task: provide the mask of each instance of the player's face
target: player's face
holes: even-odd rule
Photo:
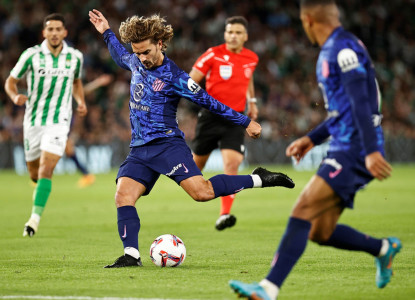
[[[248,36],[247,32],[245,28],[242,24],[234,23],[236,24],[230,24],[226,25],[224,36],[225,42],[228,50],[229,50],[233,52],[238,52],[242,50],[244,43],[248,40]]]
[[[47,22],[45,27],[42,32],[43,33],[43,37],[47,40],[49,46],[55,49],[62,45],[63,38],[64,39],[67,35],[67,31],[64,26],[62,22],[58,20],[51,20]]]
[[[160,41],[156,44],[153,43],[151,39],[149,39],[144,41],[136,43],[131,43],[132,49],[137,56],[140,60],[143,65],[148,69],[159,66],[162,64],[164,56],[161,50],[162,48],[162,41]]]
[[[314,45],[318,42],[317,41],[312,30],[312,20],[310,19],[310,15],[303,9],[301,9],[300,14],[300,20],[301,18],[303,28],[308,38],[313,45]]]

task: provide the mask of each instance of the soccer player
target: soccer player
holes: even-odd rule
[[[287,147],[285,155],[294,157],[298,162],[314,146],[319,144],[331,136],[330,147],[327,156],[322,162],[317,174],[312,177],[300,195],[289,219],[287,227],[274,258],[272,267],[267,277],[258,284],[247,284],[237,281],[230,281],[230,287],[242,296],[252,299],[260,299],[275,300],[284,281],[302,254],[309,239],[321,245],[347,250],[362,251],[374,256],[377,268],[376,283],[379,288],[385,287],[392,276],[392,260],[402,247],[400,240],[394,237],[382,239],[375,238],[360,232],[347,225],[336,224],[344,208],[353,208],[355,193],[373,179],[383,180],[391,175],[391,166],[384,158],[383,135],[381,125],[380,96],[375,77],[374,66],[363,43],[342,27],[339,18],[339,11],[334,0],[302,0],[300,6],[300,17],[307,36],[313,44],[317,43],[322,48],[317,63],[316,75],[325,100],[328,116],[326,120],[307,135],[296,140]]]
[[[245,128],[252,138],[259,138],[261,131],[259,124],[214,99],[172,61],[165,55],[166,46],[173,36],[172,26],[165,24],[165,20],[157,15],[145,17],[134,16],[121,23],[119,31],[122,41],[131,44],[133,54],[129,53],[118,40],[110,28],[108,22],[101,12],[94,10],[89,12],[90,21],[103,36],[112,57],[119,66],[132,72],[130,88],[130,119],[132,130],[131,151],[120,167],[116,180],[117,186],[115,201],[117,209],[118,231],[124,247],[124,255],[120,257],[112,264],[105,267],[112,268],[134,266],[142,266],[138,244],[138,235],[141,223],[134,204],[141,196],[149,194],[161,173],[176,181],[195,201],[204,202],[220,196],[232,194],[248,188],[274,186],[294,187],[292,180],[284,174],[271,172],[261,168],[255,169],[252,175],[218,175],[206,180],[197,166],[178,126],[176,116],[178,102],[183,97]]]
[[[72,95],[77,103],[77,110],[80,116],[85,116],[87,112],[81,78],[81,73],[83,62],[83,56],[81,52],[67,45],[64,39],[67,35],[64,16],[54,13],[44,18],[42,34],[45,39],[42,44],[29,48],[23,52],[5,83],[5,90],[14,103],[19,106],[26,105],[24,120],[24,145],[25,157],[29,173],[32,180],[37,183],[33,197],[33,205],[31,217],[25,225],[23,235],[31,237],[38,231],[39,222],[52,188],[52,177],[54,169],[64,152],[70,126],[72,111]],[[28,86],[28,96],[18,93],[17,82],[26,74]]]
[[[215,99],[241,113],[245,111],[247,99],[248,99],[248,107],[247,114],[252,120],[256,120],[258,112],[254,90],[253,73],[258,62],[258,56],[250,50],[243,47],[248,38],[247,30],[248,22],[243,16],[235,16],[227,19],[225,23],[225,30],[224,34],[225,44],[210,48],[198,58],[189,74],[193,80],[199,83],[206,77],[206,91]],[[245,133],[244,128],[206,110],[199,112],[195,138],[193,142],[193,157],[199,169],[203,169],[212,151],[219,147],[221,151],[223,162],[224,173],[230,175],[237,175],[239,167],[243,160],[245,151],[244,140]],[[218,231],[235,225],[236,217],[230,213],[235,195],[221,196],[221,205],[220,216],[216,222],[215,226]]]

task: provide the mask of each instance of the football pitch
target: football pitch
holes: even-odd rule
[[[114,204],[115,172],[99,175],[94,185],[84,189],[77,188],[78,175],[54,175],[51,195],[40,224],[39,231],[33,238],[22,238],[23,227],[30,214],[33,189],[27,176],[18,176],[13,171],[0,171],[0,299],[203,299],[237,299],[228,286],[228,280],[235,279],[247,282],[259,281],[267,274],[273,254],[283,233],[291,209],[299,193],[314,172],[298,172],[289,167],[266,167],[288,173],[297,184],[293,190],[281,188],[254,189],[243,191],[237,195],[232,212],[238,217],[236,227],[219,232],[214,229],[220,206],[219,198],[203,204],[195,202],[174,182],[162,176],[149,196],[143,197],[136,204],[141,221],[140,250],[143,268],[103,269],[104,265],[111,263],[123,253],[116,226],[116,209]],[[278,299],[415,299],[415,165],[394,165],[393,177],[383,182],[374,181],[356,196],[354,210],[346,210],[339,221],[376,237],[397,236],[402,240],[403,248],[394,261],[395,274],[386,289],[378,289],[375,284],[375,269],[373,257],[364,253],[344,251],[309,243],[304,254],[284,284]],[[187,256],[183,264],[176,268],[158,268],[150,261],[149,248],[155,237],[166,233],[178,235],[186,244]],[[209,178],[214,173],[207,173],[205,177]],[[240,174],[248,174],[252,168]]]

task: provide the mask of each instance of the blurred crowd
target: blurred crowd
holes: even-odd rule
[[[3,90],[4,82],[23,51],[27,48],[41,43],[43,39],[41,34],[43,17],[55,11],[64,14],[68,31],[67,43],[83,52],[84,58],[83,81],[88,84],[102,74],[111,74],[113,80],[107,86],[101,87],[86,96],[89,112],[88,116],[82,119],[75,117],[72,133],[76,140],[89,144],[106,144],[115,140],[130,141],[129,110],[128,106],[130,73],[115,65],[101,37],[89,22],[88,11],[97,7],[108,19],[112,29],[118,36],[118,28],[121,22],[134,14],[147,16],[156,13],[166,17],[168,23],[173,26],[175,35],[166,55],[174,60],[180,68],[188,72],[197,58],[209,47],[223,43],[224,22],[228,16],[243,15],[249,20],[249,40],[245,46],[256,52],[260,60],[254,75],[256,92],[260,110],[259,120],[263,128],[263,138],[275,140],[297,137],[307,132],[325,118],[323,101],[315,81],[315,64],[319,49],[310,45],[303,31],[299,20],[298,1],[286,0],[260,0],[252,1],[230,0],[157,0],[148,1],[122,0],[107,1],[101,0],[81,0],[63,1],[41,0],[0,0],[0,141],[21,141],[24,107],[15,107]],[[402,136],[415,140],[415,86],[414,82],[415,58],[415,0],[382,1],[378,0],[344,0],[338,2],[341,8],[343,26],[358,35],[369,50],[376,66],[379,84],[383,97],[382,112],[384,116],[384,127],[386,136]],[[189,142],[193,138],[197,107],[182,99],[178,116],[179,123]],[[24,92],[25,86],[23,82],[19,89]]]

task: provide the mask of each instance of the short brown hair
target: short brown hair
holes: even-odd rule
[[[43,28],[45,28],[48,21],[55,20],[60,21],[62,22],[64,27],[65,27],[65,20],[63,15],[59,13],[52,13],[44,18],[43,24]]]
[[[150,17],[145,17],[133,16],[126,19],[126,21],[122,22],[120,26],[119,31],[121,39],[124,43],[138,43],[150,39],[155,45],[160,39],[162,42],[162,51],[165,51],[168,43],[169,43],[173,36],[173,29],[171,25],[165,25],[166,20],[158,15],[153,15]]]
[[[227,26],[229,24],[240,24],[244,26],[247,31],[248,29],[248,22],[245,17],[241,16],[235,16],[227,18],[225,22],[225,26]]]
[[[300,6],[303,7],[315,6],[320,5],[327,5],[336,4],[335,0],[301,0],[300,2]]]

